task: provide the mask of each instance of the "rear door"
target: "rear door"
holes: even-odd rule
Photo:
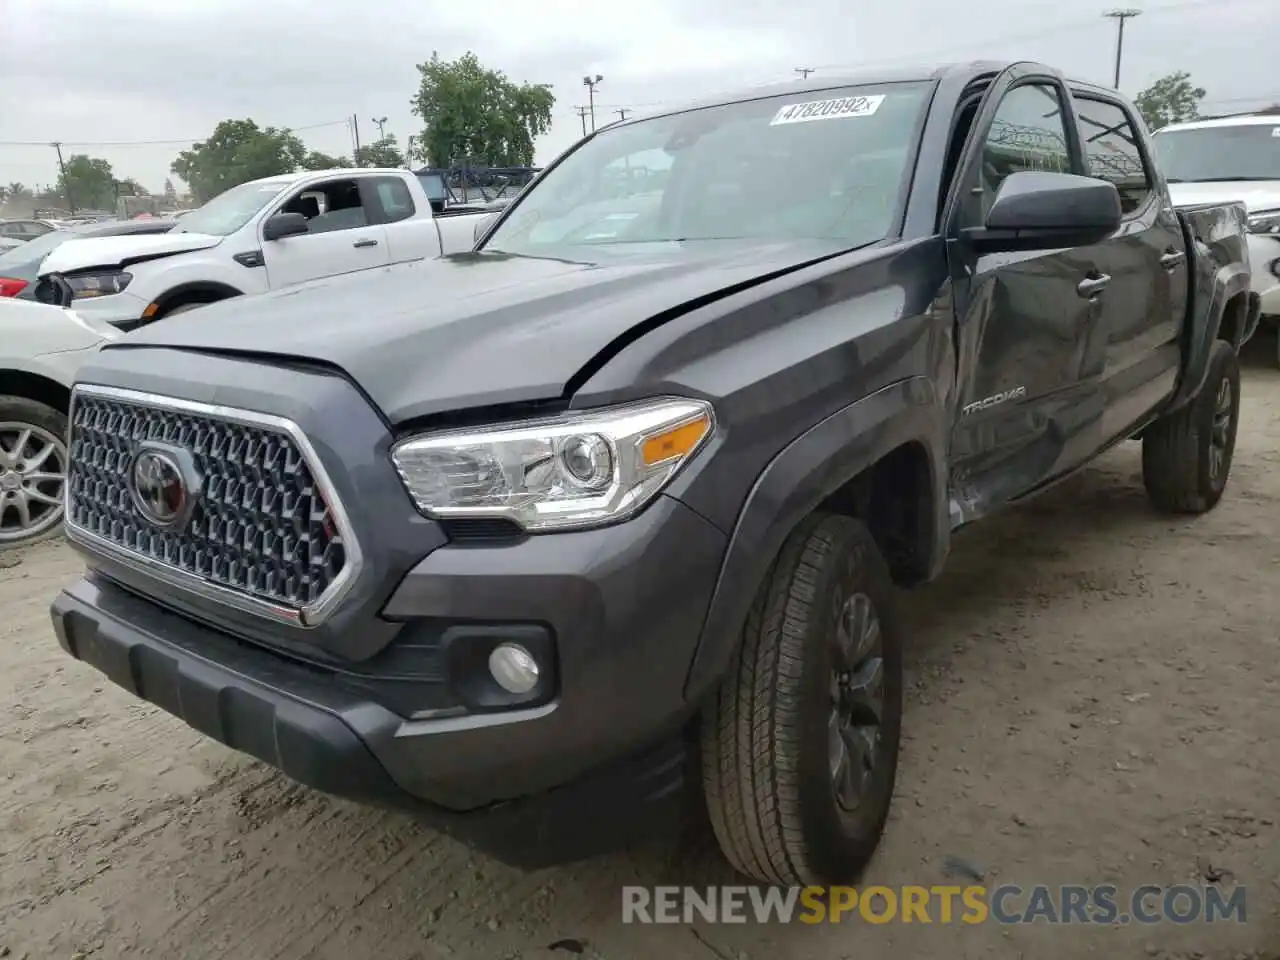
[[[413,193],[404,179],[394,176],[372,176],[360,180],[366,205],[374,214],[377,222],[384,226],[390,264],[437,256],[441,250],[429,205],[425,210],[418,210]],[[424,196],[420,202],[427,203]]]
[[[949,204],[946,228],[955,302],[958,389],[952,443],[952,489],[960,523],[967,522],[1081,464],[1100,447],[1102,406],[1098,385],[1083,376],[1083,358],[1091,349],[1106,292],[1100,285],[1079,285],[1102,275],[1095,251],[1087,249],[1049,249],[1010,253],[978,254],[964,241],[964,230],[982,226],[1003,179],[1017,171],[1081,172],[1081,156],[1065,85],[1054,72],[1034,64],[1019,64],[1002,73],[993,83],[977,115]]]
[[[360,179],[347,176],[309,184],[288,193],[273,209],[272,213],[284,211],[299,212],[308,217],[309,233],[263,242],[261,235],[262,223],[258,228],[269,284],[275,288],[385,265],[389,262],[385,229],[360,186]]]
[[[1175,389],[1181,359],[1180,336],[1187,308],[1188,270],[1182,233],[1176,213],[1157,184],[1140,127],[1124,103],[1105,91],[1092,88],[1072,91],[1087,174],[1114,183],[1120,193],[1124,222],[1114,235],[1090,251],[1111,278],[1103,303],[1098,334],[1084,360],[1083,376],[1097,382],[1105,403],[1102,430],[1105,440],[1127,435]]]

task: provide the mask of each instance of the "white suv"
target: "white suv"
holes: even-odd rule
[[[1161,168],[1165,174],[1176,206],[1233,201],[1243,201],[1249,211],[1249,243],[1253,291],[1260,295],[1263,318],[1280,324],[1280,116],[1247,115],[1169,125],[1154,133],[1153,140]]]

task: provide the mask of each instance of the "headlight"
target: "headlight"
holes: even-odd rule
[[[109,272],[72,275],[65,275],[64,279],[71,289],[74,299],[78,299],[110,295],[122,292],[132,279],[131,274],[119,271],[107,271]]]
[[[1248,216],[1248,224],[1249,232],[1253,234],[1267,234],[1280,236],[1280,210],[1256,212]]]
[[[660,399],[525,423],[443,432],[404,441],[392,448],[392,459],[418,510],[431,517],[498,517],[512,520],[528,531],[546,531],[599,525],[626,519],[642,509],[695,453],[714,430],[713,409],[706,402],[683,399]]]

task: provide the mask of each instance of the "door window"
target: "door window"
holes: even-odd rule
[[[302,214],[307,220],[310,234],[324,233],[365,227],[371,223],[361,198],[358,182],[354,179],[342,179],[310,185],[292,197],[285,203],[279,212],[293,212]]]
[[[382,223],[392,223],[407,219],[413,216],[415,212],[413,197],[403,180],[393,177],[385,177],[374,180],[374,193],[377,203],[381,208]]]
[[[996,113],[984,143],[980,177],[983,199],[982,213],[984,217],[993,202],[999,187],[1010,174],[1023,171],[1071,172],[1071,161],[1061,99],[1057,88],[1046,84],[1027,84],[1010,90],[1004,97]]]
[[[1126,215],[1136,212],[1144,206],[1152,194],[1151,179],[1143,158],[1135,128],[1126,112],[1116,104],[1086,97],[1075,97],[1078,119],[1088,174],[1115,184],[1120,195],[1122,210]]]

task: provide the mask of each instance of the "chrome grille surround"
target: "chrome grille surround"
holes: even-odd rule
[[[348,515],[312,444],[297,424],[285,417],[115,387],[81,384],[74,387],[69,416],[70,463],[65,490],[65,527],[68,538],[81,546],[192,595],[275,621],[303,628],[317,627],[335,610],[352,588],[363,566],[363,556]],[[145,440],[165,441],[189,449],[204,474],[195,511],[185,530],[173,534],[150,526],[129,497],[128,469],[137,446]]]

